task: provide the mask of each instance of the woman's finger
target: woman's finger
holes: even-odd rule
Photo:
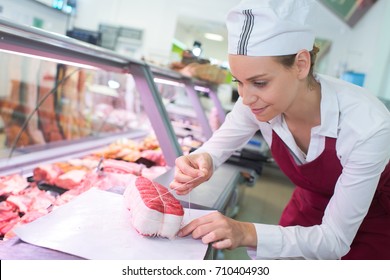
[[[177,175],[183,175],[181,174],[191,177],[189,178],[194,178],[200,176],[198,175],[199,173],[198,167],[197,165],[193,165],[193,163],[189,158],[188,156],[182,156],[178,158],[177,158],[175,162],[176,170],[175,170]],[[175,179],[177,179],[176,177],[175,175]]]
[[[200,223],[199,218],[192,221],[188,224],[179,230],[178,235],[179,237],[183,237],[188,235],[192,233],[198,226]]]
[[[218,214],[222,215],[218,212],[214,212],[206,215],[193,220],[182,228],[179,232],[180,236],[186,236],[193,232],[196,228],[199,231],[192,236],[196,239],[202,236],[207,233],[207,228],[203,230],[202,230],[201,226],[212,222],[216,217]]]
[[[175,189],[176,194],[179,195],[185,195],[191,192],[192,188],[188,188],[184,186],[185,187],[180,187]]]
[[[231,249],[233,244],[232,240],[230,239],[223,239],[225,240],[221,240],[213,243],[212,246],[213,248],[221,250],[222,249]]]

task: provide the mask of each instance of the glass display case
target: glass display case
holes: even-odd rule
[[[216,93],[216,85],[209,82],[200,80],[185,76],[182,74],[172,70],[153,66],[151,69],[154,76],[154,80],[157,85],[177,137],[184,153],[188,152],[192,148],[196,148],[212,136],[213,131],[217,129],[224,120],[225,116],[225,112]]]
[[[2,259],[26,258],[30,259],[67,258],[67,254],[30,245],[20,241],[11,229],[20,224],[29,223],[53,210],[93,187],[121,194],[135,176],[149,177],[167,187],[172,180],[176,158],[184,153],[174,129],[166,102],[168,97],[161,94],[159,79],[169,80],[180,84],[179,88],[184,89],[196,117],[193,121],[199,132],[199,137],[203,142],[213,134],[208,119],[199,97],[201,92],[193,80],[183,76],[172,76],[174,71],[162,72],[144,62],[131,59],[108,50],[63,36],[27,26],[20,25],[0,19],[0,202],[2,209],[0,223],[0,232]],[[192,192],[191,203],[189,196],[177,197],[183,205],[203,209],[215,209],[228,214],[230,208],[235,208],[237,188],[242,179],[240,172],[230,165],[224,165],[217,169],[211,179]],[[150,174],[153,167],[164,167],[157,174]]]
[[[77,156],[107,145],[120,138],[131,139],[142,139],[146,137],[155,137],[164,155],[167,165],[173,166],[175,158],[182,153],[160,97],[148,65],[142,62],[123,57],[113,52],[63,36],[0,20],[0,58],[1,64],[0,73],[0,175],[16,172],[28,172],[39,163]]]
[[[209,120],[209,122],[212,132],[219,128],[224,121],[226,116],[226,112],[222,105],[217,93],[218,91],[218,85],[205,81],[196,79],[191,81],[193,84],[193,89],[197,92],[200,99],[203,107]]]
[[[46,214],[92,188],[107,190],[118,187],[122,192],[136,176],[143,176],[153,180],[173,167],[176,159],[182,152],[155,84],[149,65],[101,48],[60,35],[0,19],[0,206],[2,210],[0,220],[0,239],[9,239],[13,237],[12,227],[30,222]]]

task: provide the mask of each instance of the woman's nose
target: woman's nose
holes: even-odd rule
[[[256,102],[257,101],[257,97],[254,95],[249,93],[249,92],[245,92],[242,94],[243,104],[248,106]]]

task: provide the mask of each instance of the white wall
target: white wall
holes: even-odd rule
[[[390,100],[390,22],[390,1],[386,0],[380,0],[376,9],[365,22],[362,22],[362,26],[370,26],[371,22],[375,22],[375,19],[380,23],[362,34],[370,33],[371,32],[377,34],[377,40],[369,40],[365,41],[363,35],[361,41],[363,41],[371,47],[366,46],[363,53],[371,54],[370,68],[367,72],[367,80],[366,87],[368,88],[377,95],[383,98]],[[354,37],[360,37],[357,32]]]
[[[78,13],[74,23],[76,27],[97,30],[99,23],[103,23],[140,28],[144,30],[143,56],[161,63],[169,62],[171,45],[175,30],[178,16],[189,16],[224,23],[226,14],[230,8],[240,1],[238,0],[149,0],[145,1],[131,0],[80,0],[78,6]],[[325,7],[320,4],[317,10],[313,12],[310,20],[316,31],[318,37],[332,40],[331,50],[322,62],[321,71],[332,76],[338,76],[342,70],[351,70],[366,73],[366,87],[372,90],[374,94],[390,98],[390,92],[384,93],[383,89],[388,88],[388,77],[384,76],[385,67],[389,61],[390,45],[389,27],[390,15],[390,4],[388,0],[379,0],[357,24],[352,29],[344,23]],[[214,56],[223,50],[209,50]]]
[[[194,16],[223,23],[226,14],[229,8],[240,1],[238,0],[155,0],[146,0],[142,1],[134,0],[80,0],[78,4],[78,9],[74,25],[76,27],[97,30],[100,23],[139,28],[144,30],[144,38],[143,55],[148,58],[164,64],[169,62],[172,43],[176,26],[177,16],[184,15]]]
[[[159,61],[166,61],[170,54],[172,44],[172,40],[176,22],[176,9],[172,7],[172,1],[166,0],[151,0],[145,1],[127,0],[83,0],[78,3],[76,18],[74,22],[75,27],[93,30],[97,30],[100,23],[108,24],[118,26],[131,27],[144,30],[144,36],[143,55],[153,60]]]
[[[100,23],[144,29],[143,55],[147,58],[163,64],[170,61],[170,53],[172,41],[176,27],[177,18],[184,16],[193,17],[224,24],[226,14],[230,8],[239,2],[239,0],[156,0],[80,0],[76,17],[72,20],[74,27],[97,30]],[[320,72],[334,76],[338,76],[341,70],[351,70],[366,73],[366,80],[365,87],[369,88],[376,95],[390,99],[390,76],[389,72],[390,54],[390,0],[379,0],[358,23],[352,29],[348,26],[325,7],[321,5],[313,13],[310,20],[320,38],[330,39],[332,43],[330,51],[321,63]],[[30,0],[0,0],[0,4],[3,8],[0,16],[4,16],[23,24],[31,24],[34,17],[42,18],[44,22],[44,29],[64,34],[66,30],[67,20],[67,15],[48,8],[43,5]],[[226,49],[211,49],[206,52],[213,56],[226,57]]]
[[[29,0],[0,0],[0,4],[1,8],[0,16],[12,21],[16,22],[20,24],[29,25],[33,25],[34,17],[43,21],[43,29],[61,34],[66,34],[67,27],[68,21],[67,23],[68,15],[49,7],[41,3],[35,1]]]
[[[371,90],[375,95],[390,98],[390,91],[384,91],[389,79],[386,68],[390,60],[390,35],[389,31],[390,25],[390,1],[383,0],[379,0],[357,23],[353,28],[348,26],[323,6],[312,15],[311,22],[315,29],[318,36],[332,40],[331,50],[329,54],[326,58],[327,62],[327,67],[323,73],[334,76],[338,76],[342,70],[349,70],[366,73],[365,87]]]

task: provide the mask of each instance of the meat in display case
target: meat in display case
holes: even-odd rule
[[[174,159],[182,153],[153,80],[149,67],[142,62],[128,59],[117,54],[70,38],[0,20],[0,198],[1,216],[0,229],[0,237],[6,239],[13,236],[12,229],[17,224],[29,222],[47,213],[93,187],[105,190],[115,186],[126,186],[135,175],[153,179],[164,173],[174,165]]]

